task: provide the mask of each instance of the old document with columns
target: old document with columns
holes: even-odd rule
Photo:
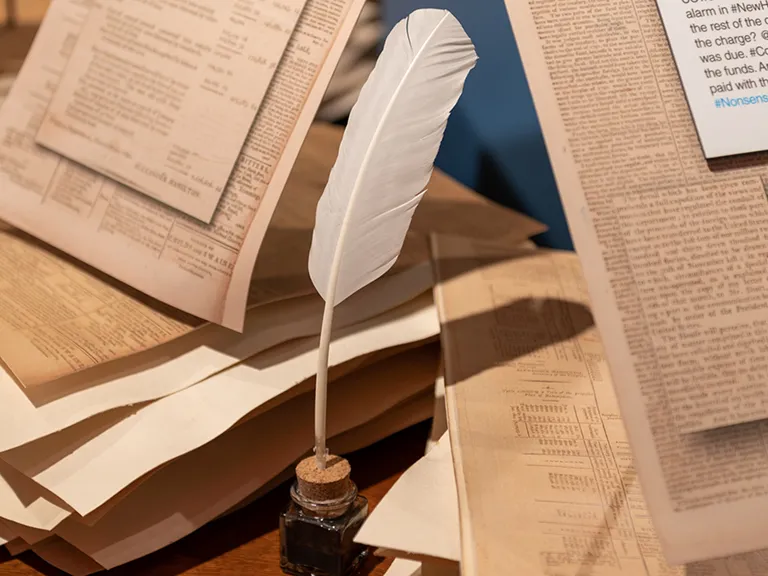
[[[765,576],[768,572],[765,550],[674,567],[666,561],[644,499],[601,340],[590,315],[590,303],[579,259],[574,253],[481,242],[435,234],[432,248],[438,282],[434,291],[440,319],[445,368],[445,388],[448,423],[461,529],[461,567],[463,576],[523,575],[528,576]]]
[[[768,548],[768,423],[768,328],[768,155],[762,154],[707,162],[704,158],[654,0],[557,0],[507,1],[507,6],[589,291],[645,496],[667,560],[674,564]]]
[[[260,107],[211,224],[203,224],[155,200],[64,159],[36,144],[33,140],[92,5],[89,0],[56,0],[51,6],[22,69],[0,113],[0,217],[16,227],[152,297],[202,319],[237,330],[242,330],[251,275],[266,229],[296,157],[364,0],[308,0]]]

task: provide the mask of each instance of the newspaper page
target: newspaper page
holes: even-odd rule
[[[251,275],[266,228],[335,65],[364,0],[308,0],[262,104],[211,223],[205,225],[141,194],[35,145],[34,137],[93,3],[86,0],[54,0],[42,25],[25,63],[0,112],[0,218],[154,298],[200,318],[237,330],[242,330]]]
[[[590,313],[586,284],[578,258],[574,253],[544,250],[527,251],[436,235],[432,240],[438,280],[435,296],[442,329],[449,427],[460,507],[462,571],[465,576],[524,574],[528,576],[763,576],[768,574],[768,554],[757,552],[675,566],[665,556],[688,527],[670,527],[668,515],[649,514],[643,487],[640,481],[601,340]],[[721,516],[703,527],[739,548],[745,532]],[[686,557],[716,556],[703,537]],[[729,467],[729,456],[713,452],[709,457]],[[688,460],[679,463],[699,473],[703,468]]]
[[[589,8],[576,0],[554,3],[543,0],[521,3],[508,0],[507,4],[577,248],[587,264],[590,290],[601,303],[596,313],[611,344],[609,356],[627,387],[662,388],[673,424],[684,434],[768,417],[768,389],[762,384],[768,377],[768,287],[766,178],[768,174],[768,154],[705,160],[655,0],[597,0]],[[761,6],[760,2],[745,2],[744,6]]]
[[[206,223],[209,223],[306,0],[220,0],[202,3],[189,0],[166,2],[103,0],[94,3],[36,136],[36,142],[74,161]]]
[[[713,161],[704,160],[657,9],[652,0],[596,1],[586,11],[584,3],[568,0],[556,4],[539,1],[507,4],[578,253],[582,259],[597,324],[602,335],[644,492],[669,561],[673,564],[768,547],[768,518],[758,511],[768,506],[768,461],[766,417],[766,351],[765,328],[768,317],[766,241],[768,156],[763,154]]]

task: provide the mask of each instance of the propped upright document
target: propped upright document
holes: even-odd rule
[[[72,160],[203,222],[209,224],[306,1],[289,0],[268,3],[227,0],[205,3],[183,1],[152,3],[121,0],[94,1],[36,137],[36,142]]]

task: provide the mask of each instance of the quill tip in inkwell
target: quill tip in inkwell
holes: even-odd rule
[[[346,459],[332,455],[327,457],[325,469],[320,469],[314,456],[302,460],[296,467],[296,480],[291,489],[291,502],[280,516],[281,568],[284,573],[299,576],[348,576],[354,574],[368,555],[368,547],[355,543],[354,538],[368,515],[368,500],[359,494],[357,488],[351,477],[351,466]]]

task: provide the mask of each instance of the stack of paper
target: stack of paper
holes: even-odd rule
[[[378,554],[397,558],[387,576],[427,576],[431,574],[559,576],[667,575],[684,576],[765,576],[768,568],[763,551],[672,567],[666,562],[639,484],[601,341],[591,319],[582,271],[576,254],[547,250],[521,249],[442,236],[433,238],[438,281],[435,290],[442,332],[448,431],[426,455],[400,478],[358,533],[357,540],[378,548]]]
[[[16,363],[31,376],[59,376],[24,388],[6,372],[0,372],[0,514],[4,540],[27,545],[44,558],[73,573],[113,567],[163,547],[223,513],[262,488],[310,450],[312,442],[312,391],[322,301],[312,293],[285,298],[287,292],[301,293],[305,275],[298,272],[307,255],[309,230],[297,214],[299,206],[309,207],[321,190],[302,175],[331,169],[310,155],[301,156],[266,239],[263,255],[270,255],[270,238],[293,240],[298,258],[259,258],[253,293],[271,294],[250,310],[243,335],[212,325],[203,325],[168,342],[102,364],[67,373],[42,372],[42,362]],[[330,434],[343,447],[357,448],[431,415],[434,383],[439,363],[438,324],[431,293],[432,277],[424,233],[433,208],[443,217],[455,210],[478,208],[488,222],[527,223],[513,215],[477,200],[436,173],[433,201],[426,201],[403,257],[392,273],[340,307],[336,333],[331,347]],[[15,250],[3,252],[35,269],[41,286],[60,288],[75,274],[78,282],[64,294],[96,285],[115,300],[126,293],[14,231],[6,235]],[[318,125],[304,148],[309,152],[338,145],[339,131]],[[15,347],[23,335],[58,330],[76,339],[85,332],[39,321],[34,327],[18,326],[19,337],[2,343]],[[156,310],[137,299],[128,301],[142,310]],[[34,277],[16,270],[19,284]],[[83,554],[76,569],[71,566],[76,550]],[[61,336],[49,339],[50,348],[66,339]],[[6,301],[20,310],[19,300],[8,297]],[[474,224],[456,233],[471,234]],[[32,312],[22,308],[15,318]],[[121,317],[111,318],[119,329]],[[50,275],[39,274],[49,265]]]
[[[86,574],[121,565],[172,543],[290,477],[293,464],[312,450],[313,390],[323,302],[309,281],[307,263],[316,205],[337,155],[341,129],[310,123],[362,1],[290,0],[258,7],[251,2],[181,3],[107,3],[78,0],[54,0],[22,70],[0,108],[0,218],[6,221],[0,232],[0,539],[12,554],[29,549],[70,574]],[[340,305],[334,317],[328,413],[330,448],[343,454],[431,416],[441,351],[427,235],[433,232],[518,243],[545,229],[538,223],[481,199],[437,171],[416,215],[400,259],[389,273]],[[185,35],[194,23],[199,33],[194,39]]]

